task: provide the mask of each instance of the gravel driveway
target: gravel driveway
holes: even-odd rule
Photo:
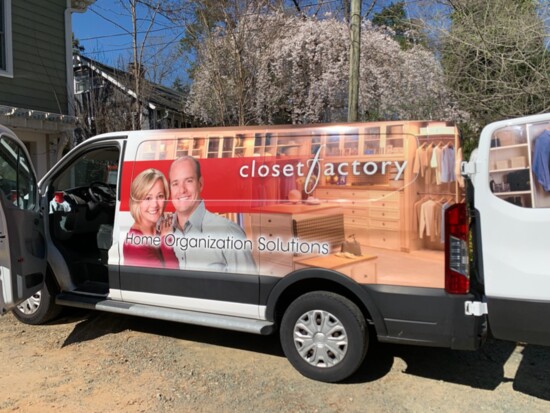
[[[0,362],[3,384],[0,388],[0,412],[275,412],[478,412],[550,412],[550,348],[518,345],[490,340],[480,352],[464,352],[408,346],[376,345],[372,347],[360,372],[343,384],[327,384],[312,381],[299,375],[284,358],[277,337],[264,337],[167,322],[85,311],[74,311],[50,325],[36,327],[20,324],[11,314],[0,318]]]

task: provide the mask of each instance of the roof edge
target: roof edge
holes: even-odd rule
[[[75,11],[81,12],[85,12],[87,8],[97,1],[95,0],[71,0],[71,8]]]

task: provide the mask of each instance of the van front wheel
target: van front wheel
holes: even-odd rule
[[[17,306],[12,310],[15,317],[20,321],[26,324],[35,325],[43,324],[55,318],[60,314],[62,307],[55,303],[55,296],[59,290],[48,274],[43,286],[43,287],[31,297]]]
[[[287,309],[281,322],[280,339],[285,354],[289,361],[300,373],[309,378],[325,382],[337,382],[343,380],[353,374],[360,366],[365,357],[368,346],[368,330],[364,316],[356,305],[345,297],[330,292],[318,291],[305,294],[296,299]]]

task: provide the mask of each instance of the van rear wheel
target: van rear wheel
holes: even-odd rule
[[[368,346],[368,330],[364,316],[356,305],[345,297],[330,292],[319,291],[306,294],[298,298],[289,306],[284,315],[281,323],[280,338],[285,355],[293,366],[303,375],[312,379],[327,382],[337,382],[343,380],[353,374],[360,366],[364,359]]]

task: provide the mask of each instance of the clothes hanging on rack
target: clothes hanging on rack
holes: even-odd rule
[[[426,165],[425,180],[424,180],[427,185],[431,184],[433,180],[433,172],[432,168],[429,167],[429,163],[431,159],[433,153],[434,145],[432,142],[431,144],[427,145],[426,152]]]
[[[413,224],[415,228],[418,228],[418,237],[423,240],[425,235],[432,241],[438,239],[443,243],[445,238],[445,234],[444,230],[445,226],[445,210],[449,207],[454,204],[454,199],[447,197],[443,197],[438,199],[434,199],[433,196],[425,196],[414,204],[413,209]]]
[[[441,183],[455,182],[455,153],[453,145],[446,145],[442,150],[441,165],[440,164]]]
[[[423,239],[424,234],[429,237],[432,241],[436,239],[437,236],[440,232],[440,226],[439,228],[440,220],[436,217],[440,216],[441,208],[439,204],[432,199],[428,199],[428,200],[421,204],[420,210],[419,225],[419,238]]]
[[[550,192],[550,130],[545,130],[536,138],[533,156],[533,167],[532,165],[533,172],[538,181],[546,192]]]
[[[413,219],[413,229],[418,232],[419,231],[419,227],[420,213],[422,203],[426,201],[426,200],[427,199],[423,198],[414,203],[413,208],[412,221]]]
[[[441,165],[442,149],[439,143],[438,145],[434,147],[431,160],[430,161],[430,166],[434,171],[435,178],[435,182],[438,186],[441,182],[441,171],[439,166]]]
[[[426,149],[426,144],[424,143],[418,147],[415,153],[415,157],[413,163],[413,174],[420,174],[421,177],[424,177],[426,168],[428,163],[428,159]]]
[[[438,185],[445,183],[453,182],[456,180],[455,169],[455,154],[454,147],[450,144],[443,146],[441,142],[433,149],[430,166],[435,172],[435,183]]]
[[[464,186],[463,180],[460,176],[460,164],[462,160],[462,148],[459,148],[457,152],[454,147],[454,143],[444,138],[436,144],[434,141],[421,143],[416,150],[413,162],[413,173],[419,177],[424,179],[425,184],[434,184],[439,185],[443,183],[448,183],[458,181],[460,186]]]

